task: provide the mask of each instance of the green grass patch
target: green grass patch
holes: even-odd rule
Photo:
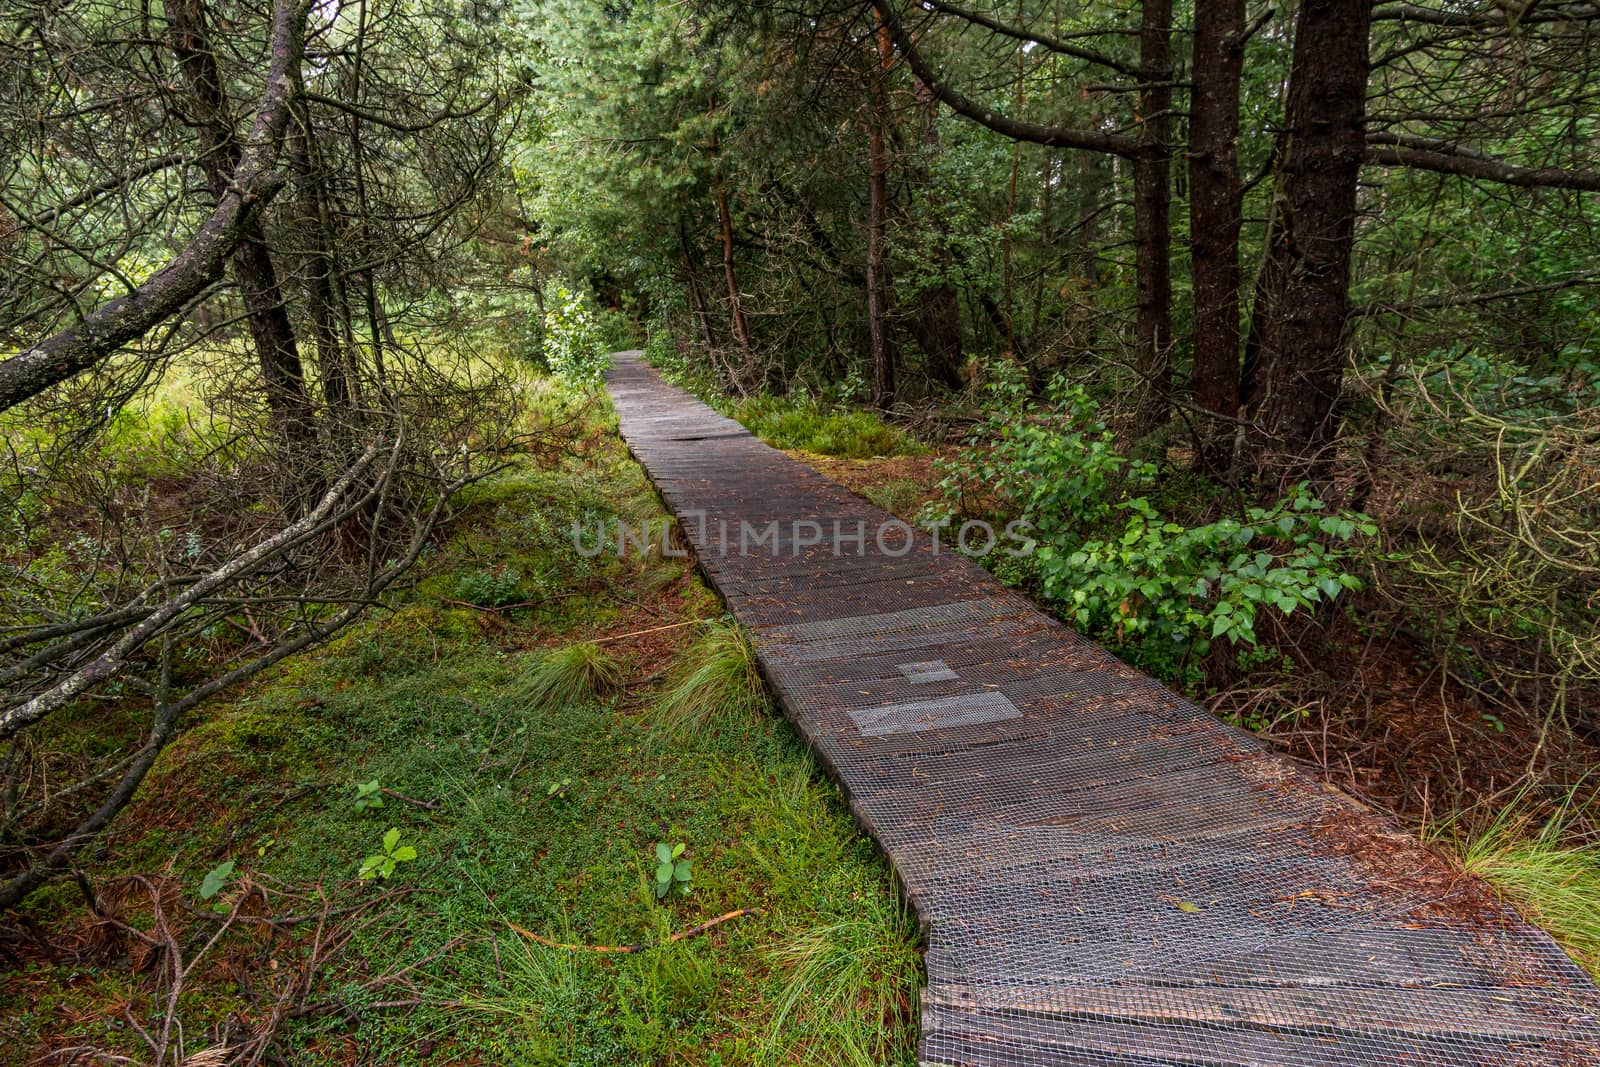
[[[811,397],[761,395],[733,403],[729,413],[773,447],[807,451],[824,455],[861,458],[919,454],[925,449],[912,437],[898,428],[888,425],[872,412],[844,407],[830,407]]]
[[[473,491],[401,610],[373,617],[318,651],[286,661],[269,679],[206,709],[167,753],[87,874],[102,888],[133,872],[154,875],[174,893],[175,913],[235,902],[248,884],[279,886],[295,912],[407,890],[364,917],[309,998],[339,1005],[287,1023],[274,1051],[290,1063],[701,1064],[914,1063],[920,963],[916,930],[898,905],[886,867],[790,727],[770,714],[742,633],[722,621],[597,645],[597,635],[649,630],[715,614],[715,599],[677,560],[581,556],[570,542],[572,521],[661,515],[646,481],[616,441],[595,432],[557,467],[524,467]],[[36,960],[3,979],[0,1042],[19,1049],[84,1046],[142,1060],[143,1048],[120,1014],[151,1020],[162,1008],[151,976],[115,953],[98,961]],[[273,977],[290,973],[317,926],[307,922],[263,950],[230,939],[193,976],[178,1006],[190,1053],[212,1046],[270,1008]],[[693,891],[658,901],[651,887],[657,842],[685,843]],[[63,881],[28,906],[41,923],[67,923],[84,912],[74,885]],[[648,946],[627,956],[548,947],[521,935],[518,928],[564,944]],[[740,907],[760,911],[674,943],[671,935]],[[139,892],[107,893],[131,925],[149,922]],[[366,858],[410,852],[385,877],[357,878]],[[204,877],[230,859],[235,865],[216,897],[200,900]],[[456,603],[514,597],[536,603],[498,613]],[[368,985],[399,970],[408,985]]]
[[[517,689],[518,695],[534,707],[563,707],[609,695],[619,687],[623,679],[623,671],[615,658],[605,649],[593,642],[583,641],[544,653],[530,670]]]

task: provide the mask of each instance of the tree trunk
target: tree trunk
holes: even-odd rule
[[[942,233],[924,252],[935,266],[940,281],[919,291],[907,326],[923,353],[930,378],[952,390],[961,390],[964,384],[961,372],[965,349],[959,294],[949,280],[954,265],[946,234]],[[937,100],[929,89],[919,81],[913,81],[913,90],[917,101],[921,140],[928,158],[936,157],[941,149],[937,123]],[[925,167],[912,180],[920,179],[922,187],[930,187]],[[929,207],[937,211],[939,205],[930,196]]]
[[[1270,392],[1270,354],[1278,350],[1278,314],[1290,257],[1291,238],[1280,178],[1266,226],[1260,262],[1252,288],[1253,295],[1238,388],[1240,416],[1248,420],[1256,420]]]
[[[1170,158],[1171,60],[1170,43],[1172,8],[1171,0],[1143,0],[1140,50],[1143,83],[1138,96],[1140,151],[1132,160],[1135,191],[1136,343],[1135,367],[1141,380],[1135,432],[1145,435],[1164,423],[1170,409],[1171,376],[1170,275]]]
[[[1271,348],[1263,352],[1270,363],[1270,391],[1263,416],[1264,440],[1259,442],[1259,471],[1264,490],[1279,489],[1306,478],[1325,489],[1331,476],[1338,425],[1336,408],[1345,364],[1344,344],[1359,174],[1364,152],[1364,112],[1368,73],[1370,6],[1367,0],[1304,0],[1299,17],[1290,79],[1284,171],[1288,230],[1287,263]]]
[[[885,128],[888,121],[886,80],[893,49],[885,28],[880,27],[877,37],[879,60],[870,91],[868,123],[869,127],[869,166],[866,271],[867,312],[870,356],[873,372],[872,402],[879,410],[887,410],[893,405],[895,397],[895,358],[887,320],[887,297],[885,239],[888,167]]]
[[[730,304],[730,315],[733,334],[738,345],[748,355],[752,346],[742,304],[742,296],[738,285],[735,267],[734,242],[730,207],[724,184],[719,176],[715,192],[719,222],[725,283]]]
[[[264,390],[274,421],[298,455],[295,462],[304,462],[314,441],[315,430],[293,327],[258,215],[249,220],[243,238],[230,257],[230,265],[241,294],[262,373]],[[188,91],[187,102],[199,132],[202,149],[202,166],[214,196],[220,201],[228,194],[231,178],[243,154],[232,117],[228,113],[225,87],[207,36],[207,11],[205,0],[171,0],[164,9],[171,29],[171,45]]]
[[[305,235],[304,276],[308,314],[311,324],[324,400],[328,407],[353,422],[359,388],[354,371],[341,344],[334,279],[337,274],[332,250],[337,242],[322,182],[321,160],[313,140],[310,116],[303,109],[291,142],[290,160],[295,176],[298,205],[297,229]]]
[[[1225,418],[1200,422],[1197,460],[1215,472],[1228,466],[1226,442],[1231,438],[1231,419],[1239,413],[1239,248],[1242,198],[1237,151],[1245,8],[1243,0],[1196,0],[1189,148],[1190,235],[1193,289],[1193,363],[1190,388],[1195,406]]]
[[[178,312],[220,275],[224,264],[265,207],[286,183],[274,166],[293,98],[293,75],[304,54],[306,8],[293,0],[277,0],[272,9],[270,63],[248,139],[213,213],[166,264],[130,292],[105,302],[67,327],[0,361],[0,412],[14,406],[94,366]]]
[[[695,255],[689,239],[686,222],[681,216],[679,222],[679,239],[681,252],[684,263],[687,286],[694,314],[701,328],[703,339],[709,354],[714,354],[716,346],[710,315],[699,279]]]

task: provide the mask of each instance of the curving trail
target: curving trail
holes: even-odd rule
[[[773,449],[658,376],[632,353],[619,353],[608,378],[624,438],[674,512],[705,573],[754,640],[763,670],[789,718],[838,781],[856,817],[883,849],[926,930],[928,984],[921,1001],[921,1063],[1095,1067],[1278,1065],[1282,1067],[1505,1067],[1600,1064],[1600,991],[1547,936],[1520,921],[1401,832],[1043,614],[975,565],[919,536],[907,552],[889,515]]]

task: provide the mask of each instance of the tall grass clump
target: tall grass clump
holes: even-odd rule
[[[744,632],[731,622],[716,622],[682,655],[675,669],[673,679],[656,705],[653,728],[658,734],[681,737],[703,729],[714,722],[730,717],[753,717],[765,709],[767,700],[752,648]]]
[[[622,682],[622,670],[614,658],[595,642],[580,642],[544,653],[518,684],[516,692],[519,697],[539,706],[571,706],[606,695],[616,690]]]
[[[1600,846],[1591,841],[1575,841],[1574,827],[1580,814],[1572,794],[1542,823],[1532,809],[1526,788],[1483,827],[1471,833],[1460,829],[1460,818],[1447,822],[1431,836],[1457,856],[1464,870],[1482,879],[1505,901],[1561,942],[1576,961],[1591,973],[1600,978]]]
[[[903,1061],[908,1050],[896,1047],[896,1037],[912,1031],[895,1021],[915,1014],[917,990],[922,982],[922,962],[913,919],[897,901],[875,901],[868,915],[813,926],[771,955],[772,964],[791,973],[775,1005],[767,1040],[770,1050],[781,1055],[797,1035],[827,1049],[837,1062],[865,1067]]]

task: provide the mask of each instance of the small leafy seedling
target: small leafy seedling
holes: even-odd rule
[[[654,890],[658,900],[665,899],[672,891],[676,887],[680,893],[686,895],[690,892],[692,875],[689,861],[680,858],[687,847],[682,842],[672,846],[658,842],[655,846],[655,852],[658,863],[655,873]]]
[[[358,795],[353,802],[353,806],[357,812],[385,807],[379,780],[375,779],[357,784]]]
[[[568,794],[573,782],[571,778],[563,778],[558,781],[553,782],[547,787],[546,796],[549,798],[565,798]]]
[[[232,875],[235,868],[235,861],[230,859],[223,862],[215,867],[204,876],[198,893],[202,900],[210,901],[216,898]],[[220,914],[225,914],[230,910],[228,905],[219,901],[212,905],[212,910]]]
[[[382,839],[383,852],[365,857],[359,871],[359,877],[364,880],[375,878],[387,879],[393,874],[398,863],[414,861],[417,857],[417,850],[410,845],[398,846],[401,833],[397,827],[389,830]]]

